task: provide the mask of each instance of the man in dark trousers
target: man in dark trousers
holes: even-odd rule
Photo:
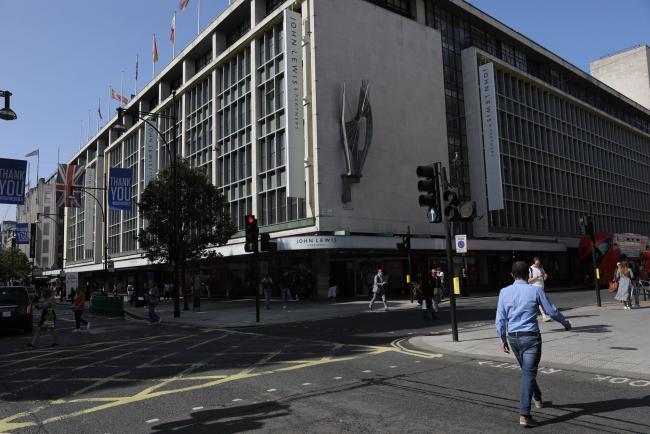
[[[437,299],[435,298],[441,290],[441,283],[440,279],[437,275],[437,269],[431,269],[431,275],[426,278],[422,286],[422,306],[423,316],[426,320],[428,317],[428,312],[431,311],[431,319],[437,319]]]
[[[543,408],[541,391],[536,381],[537,372],[542,352],[542,340],[537,319],[538,307],[542,306],[545,312],[554,320],[561,323],[568,332],[571,328],[571,324],[550,301],[540,287],[530,285],[527,281],[529,274],[528,265],[521,260],[513,264],[511,273],[514,283],[500,290],[496,318],[496,329],[501,341],[503,351],[508,353],[512,350],[521,368],[522,378],[520,396],[520,425],[527,427],[534,427],[538,423],[530,416],[531,398],[536,408]]]

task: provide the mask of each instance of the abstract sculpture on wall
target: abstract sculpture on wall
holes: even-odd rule
[[[342,144],[344,151],[347,172],[342,175],[342,183],[343,189],[342,198],[342,202],[346,203],[351,201],[351,183],[359,183],[362,176],[362,171],[372,140],[373,129],[372,112],[369,97],[369,81],[363,80],[361,85],[357,109],[357,111],[352,120],[346,121],[346,86],[344,82],[342,90],[341,115]]]

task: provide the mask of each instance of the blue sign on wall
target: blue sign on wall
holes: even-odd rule
[[[24,204],[25,186],[25,180],[27,160],[20,160],[0,158],[0,203],[11,204]]]
[[[29,225],[26,223],[18,223],[15,228],[16,240],[16,244],[28,244],[30,243],[29,234]]]
[[[132,211],[132,169],[116,168],[109,168],[109,174],[108,197],[109,208],[113,210]]]

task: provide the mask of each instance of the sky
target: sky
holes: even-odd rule
[[[13,94],[10,104],[19,117],[14,121],[0,121],[0,157],[22,159],[31,150],[40,149],[40,177],[53,174],[58,160],[65,163],[79,148],[82,141],[97,131],[97,110],[100,98],[104,124],[109,117],[108,109],[110,86],[128,97],[134,90],[135,56],[139,57],[139,90],[152,79],[152,37],[156,33],[159,55],[158,72],[172,60],[172,48],[169,37],[172,15],[176,10],[176,53],[180,52],[196,36],[198,0],[191,0],[187,9],[181,12],[178,7],[179,0],[0,0],[1,29],[5,41],[0,48],[0,90],[10,90]],[[609,53],[641,44],[650,44],[650,0],[468,0],[475,6],[585,71],[591,61]],[[203,30],[228,6],[228,0],[200,0],[200,26]],[[0,219],[15,219],[15,206],[0,205]],[[36,181],[36,157],[29,157],[32,186]],[[116,106],[114,100],[111,105],[111,117]]]

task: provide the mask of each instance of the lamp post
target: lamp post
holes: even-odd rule
[[[116,123],[113,127],[114,130],[122,132],[128,130],[123,121],[124,114],[131,115],[141,120],[154,129],[159,136],[163,141],[170,158],[172,166],[172,171],[173,197],[177,198],[177,161],[176,140],[177,134],[176,127],[177,121],[175,101],[176,91],[171,91],[171,99],[172,115],[167,115],[137,110],[138,109],[125,109],[121,107],[116,109],[118,118]],[[178,279],[179,275],[178,268],[177,229],[177,207],[175,201],[171,209],[172,215],[172,227],[170,232],[169,243],[170,258],[173,262],[174,313],[175,318],[180,317],[180,303]],[[172,124],[172,141],[173,151],[163,133],[147,118],[164,119],[171,120]]]
[[[0,90],[0,97],[4,97],[4,107],[0,111],[0,119],[7,120],[13,120],[17,119],[17,115],[10,107],[10,98],[13,94],[7,90]]]

